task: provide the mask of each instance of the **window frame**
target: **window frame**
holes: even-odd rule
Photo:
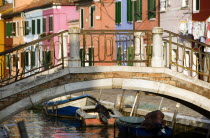
[[[84,29],[84,8],[81,8],[80,11],[80,28],[83,29]],[[83,14],[82,12],[83,10]]]
[[[89,24],[90,28],[94,28],[95,22],[94,23],[95,10],[96,7],[93,5],[92,4],[89,8],[89,21],[90,19]],[[92,10],[93,6],[94,7],[93,12],[93,14],[91,14]],[[91,17],[92,17],[92,18],[91,19]],[[93,21],[93,22],[92,23],[92,21]]]
[[[200,4],[201,4],[200,0],[193,0],[193,13],[199,13],[200,12]],[[198,4],[199,8],[199,9],[197,9],[197,1],[199,1],[199,6]]]
[[[49,26],[49,32],[53,32],[54,28],[53,19],[53,15],[51,15],[48,17],[49,23],[48,21],[49,25],[48,28]],[[52,18],[52,27],[51,24],[51,19],[49,18]],[[52,30],[51,31],[51,29],[52,29]]]
[[[42,32],[45,33],[47,32],[47,21],[46,17],[43,17],[42,20]],[[45,23],[44,21],[45,19]]]

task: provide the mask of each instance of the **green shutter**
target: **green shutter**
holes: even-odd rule
[[[35,66],[35,51],[32,51],[31,54],[31,65],[34,66]]]
[[[25,52],[25,56],[24,58],[25,60],[24,59],[25,66],[29,66],[29,52]]]
[[[137,0],[136,3],[136,20],[139,21],[137,20],[142,20],[142,0]]]
[[[118,23],[121,23],[121,1],[119,1],[118,4]]]
[[[53,17],[51,15],[49,18],[49,31],[53,31]]]
[[[41,22],[40,24],[40,19],[37,19],[37,34],[40,34],[40,28]]]
[[[81,9],[81,28],[84,28],[84,9]]]
[[[151,19],[156,17],[156,0],[148,0],[148,19]]]
[[[13,24],[11,23],[7,23],[7,35],[8,37],[12,36],[12,28]]]
[[[127,20],[128,22],[132,22],[133,20],[133,13],[132,15],[133,11],[132,2],[131,0],[127,0]]]
[[[94,48],[92,47],[88,49],[89,53],[89,66],[94,66]]]
[[[116,2],[115,5],[115,23],[118,24],[118,2]]]
[[[199,10],[200,8],[200,0],[196,0],[196,10]]]
[[[117,61],[121,61],[117,64],[119,65],[123,64],[121,63],[122,59],[121,52],[122,52],[122,48],[120,47],[118,47],[117,56]]]
[[[95,7],[91,6],[90,17],[90,27],[93,27],[94,23],[93,24],[94,20],[94,8]]]
[[[81,49],[80,50],[80,54],[81,66],[83,67],[84,66],[83,63],[84,58],[83,57],[83,51],[85,50]]]
[[[35,20],[32,20],[32,33],[34,36],[35,32]]]
[[[46,32],[46,18],[43,18],[43,32]]]
[[[134,47],[130,47],[132,46],[128,47],[128,61],[132,61],[130,62],[128,62],[128,66],[133,66],[133,62],[132,62],[134,59]]]

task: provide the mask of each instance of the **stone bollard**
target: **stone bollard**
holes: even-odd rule
[[[153,35],[153,48],[152,59],[152,63],[151,61],[152,65],[150,66],[155,67],[164,67],[163,56],[163,49],[162,40],[163,28],[159,27],[154,27],[152,31]]]
[[[134,36],[135,40],[135,60],[138,61],[145,60],[145,54],[146,56],[145,52],[144,47],[143,41],[144,43],[143,38],[145,34],[142,32],[135,32],[134,34],[135,38]],[[141,62],[143,63],[139,62],[137,62],[133,64],[135,65],[133,66],[139,66],[143,67],[141,66],[146,66],[145,63]]]
[[[70,55],[69,62],[68,66],[71,67],[81,67],[81,62],[79,54],[80,46],[80,29],[76,27],[73,27],[69,29],[70,41]]]

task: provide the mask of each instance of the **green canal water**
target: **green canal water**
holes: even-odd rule
[[[79,121],[72,119],[57,118],[44,115],[40,110],[28,110],[20,113],[14,116],[5,122],[4,123],[10,130],[11,131],[10,136],[12,138],[18,138],[20,137],[19,132],[17,126],[17,122],[24,120],[25,121],[28,135],[31,138],[107,138],[122,137],[126,137],[124,136],[119,136],[118,131],[118,130],[113,127],[83,127],[81,123]],[[190,137],[201,138],[206,138],[207,131],[202,129],[189,127],[182,126],[178,126],[176,131],[180,133],[175,137],[192,138]]]

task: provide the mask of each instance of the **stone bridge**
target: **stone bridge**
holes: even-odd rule
[[[181,103],[193,109],[195,109],[208,118],[210,115],[210,84],[206,82],[197,79],[171,70],[166,68],[137,67],[123,66],[99,66],[95,67],[83,67],[67,68],[48,75],[46,75],[48,71],[44,72],[41,74],[27,78],[4,87],[0,89],[1,90],[0,97],[1,101],[0,110],[0,118],[1,122],[18,113],[33,106],[57,97],[78,92],[95,89],[118,89],[139,90],[144,92],[148,92],[156,94],[172,99]]]
[[[121,57],[114,61],[118,61],[111,65],[113,66],[100,66],[100,63],[96,66],[89,66],[81,67],[81,58],[79,53],[80,49],[79,34],[77,30],[70,34],[70,56],[68,60],[68,64],[64,67],[64,56],[61,49],[62,65],[62,69],[58,66],[44,70],[40,70],[45,67],[42,67],[35,70],[41,71],[26,77],[23,79],[18,80],[18,77],[23,76],[18,74],[20,70],[16,69],[16,75],[13,79],[14,81],[8,85],[2,86],[0,89],[0,123],[6,120],[12,116],[24,110],[54,98],[65,95],[88,90],[99,89],[119,89],[136,90],[160,95],[181,103],[199,112],[208,118],[210,118],[210,83],[208,83],[210,77],[209,72],[210,66],[200,66],[210,61],[210,57],[205,53],[196,53],[197,51],[171,41],[173,36],[177,34],[170,34],[169,40],[164,41],[169,43],[169,48],[165,49],[165,54],[164,56],[163,40],[162,35],[164,31],[160,28],[153,28],[153,44],[152,46],[153,50],[152,54],[151,67],[148,61],[147,64],[142,63],[138,60],[133,62],[140,62],[131,66],[126,66],[126,64],[122,66],[119,61]],[[182,59],[187,56],[185,53],[191,54],[192,60],[188,61],[198,61],[193,58],[194,54],[200,56],[199,60],[203,64],[199,64],[199,68],[205,70],[199,73],[198,66],[193,64],[188,66],[186,63],[186,59]],[[17,47],[16,49],[0,53],[0,56],[4,56],[9,54],[13,54],[15,50],[20,51]],[[177,57],[173,57],[173,50],[175,43],[178,50]],[[135,41],[135,45],[142,46],[140,39]],[[29,43],[25,46],[21,46],[20,49],[30,45],[34,45],[34,43]],[[141,52],[135,55],[142,55],[142,50],[138,50]],[[50,38],[55,36],[58,34],[56,34],[47,37]],[[83,39],[83,46],[87,42]],[[142,41],[146,36],[141,36]],[[18,68],[18,64],[16,61],[16,68]],[[166,53],[170,53],[167,58]],[[176,63],[172,60],[176,58]],[[181,74],[179,70],[184,70]],[[41,41],[36,40],[37,44]],[[47,39],[43,37],[42,41]],[[203,80],[197,79],[203,77]],[[115,52],[112,56],[116,56]],[[146,62],[146,59],[141,60]],[[210,47],[205,45],[208,49]],[[187,49],[189,51],[182,51]],[[83,60],[86,55],[84,54]],[[185,55],[181,55],[182,52]],[[134,58],[130,56],[129,58]]]

